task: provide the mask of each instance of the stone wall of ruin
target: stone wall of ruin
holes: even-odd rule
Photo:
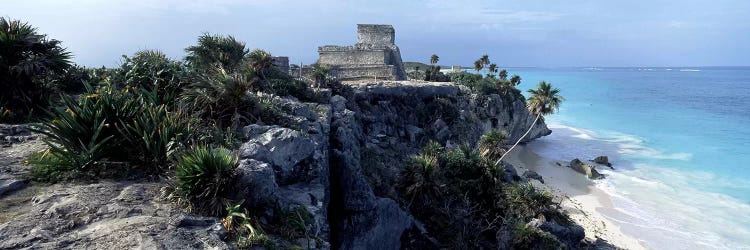
[[[394,28],[390,25],[358,24],[358,44],[367,44],[388,46],[395,45],[395,32]]]

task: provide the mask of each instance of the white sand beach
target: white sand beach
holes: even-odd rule
[[[506,161],[514,165],[520,176],[527,169],[536,172],[543,177],[544,184],[534,180],[534,184],[553,193],[556,199],[569,214],[571,218],[585,229],[587,238],[594,239],[601,238],[618,247],[629,249],[645,249],[644,245],[638,240],[623,233],[620,226],[613,218],[619,218],[618,211],[613,208],[613,204],[609,195],[601,189],[597,187],[595,182],[567,167],[568,161],[543,158],[524,146],[520,144],[509,156]],[[561,163],[562,167],[556,164]]]

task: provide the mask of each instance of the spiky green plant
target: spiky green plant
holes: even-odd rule
[[[176,164],[175,175],[175,193],[183,199],[190,202],[190,209],[196,212],[211,215],[220,215],[227,204],[226,196],[228,195],[229,185],[236,162],[236,158],[229,149],[221,148],[216,148],[212,149],[204,146],[200,146],[188,150]]]
[[[508,135],[506,131],[502,131],[494,129],[488,132],[481,137],[479,143],[479,150],[482,157],[488,160],[494,161],[500,158],[506,150],[505,147],[505,141]]]
[[[267,237],[263,231],[257,224],[253,222],[246,209],[242,209],[241,204],[228,204],[225,209],[226,214],[222,220],[222,224],[233,239],[235,247],[242,249],[247,249],[254,246],[263,246],[269,249],[274,249],[274,243]]]
[[[230,72],[241,71],[243,66],[246,62],[245,58],[249,52],[245,47],[245,43],[238,40],[231,36],[227,36],[213,35],[206,33],[199,36],[197,45],[191,46],[185,49],[187,53],[185,60],[194,68],[201,70],[206,70],[210,71],[218,67]]]
[[[118,88],[124,87],[128,87],[146,91],[151,94],[151,103],[172,105],[186,83],[183,79],[186,77],[187,71],[180,62],[174,61],[170,59],[163,53],[157,50],[143,50],[137,52],[131,57],[123,56],[123,62],[120,67],[116,69],[112,81],[116,83]]]
[[[240,126],[257,120],[254,114],[256,112],[257,102],[251,90],[255,89],[255,85],[246,75],[237,73],[230,73],[223,69],[215,67],[214,72],[208,73],[203,73],[194,78],[189,86],[183,92],[179,98],[180,102],[189,110],[196,113],[205,119],[210,119],[217,126],[221,128],[229,127],[236,128]]]
[[[129,121],[120,121],[120,131],[129,146],[127,151],[131,152],[132,158],[143,166],[146,166],[145,171],[156,174],[164,171],[177,150],[184,148],[191,134],[192,130],[191,124],[185,116],[178,112],[169,112],[167,106],[162,104],[157,106],[145,106],[143,110],[140,114]]]
[[[527,219],[536,217],[538,215],[546,211],[549,206],[553,205],[552,196],[550,192],[537,190],[529,183],[523,184],[512,184],[503,189],[504,195],[504,200],[506,215],[510,217]]]

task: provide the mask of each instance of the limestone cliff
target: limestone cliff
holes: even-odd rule
[[[249,125],[241,131],[246,139],[239,150],[240,163],[235,172],[234,187],[236,200],[243,200],[246,206],[256,208],[279,206],[283,208],[304,208],[312,219],[306,223],[304,238],[292,239],[293,243],[316,249],[435,249],[435,241],[416,219],[399,206],[393,186],[406,162],[427,141],[436,140],[446,145],[475,144],[481,135],[494,128],[510,132],[509,143],[521,136],[533,121],[520,96],[478,95],[452,83],[405,82],[367,82],[339,85],[316,92],[317,102],[304,103],[291,98],[276,97],[274,101],[284,113],[285,126]],[[22,192],[11,195],[25,201],[14,205],[14,214],[0,214],[0,224],[0,248],[119,248],[228,248],[226,244],[218,240],[223,234],[216,218],[191,217],[167,201],[154,198],[164,183],[103,182],[96,184],[74,184],[46,187],[27,193]],[[536,124],[526,142],[551,133],[544,123]],[[273,209],[257,211],[261,221],[274,220]]]

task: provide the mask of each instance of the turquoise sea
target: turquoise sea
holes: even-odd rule
[[[624,232],[642,240],[652,249],[750,249],[750,67],[675,67],[671,68],[508,68],[510,74],[519,74],[522,78],[521,90],[533,88],[538,81],[545,80],[560,88],[565,99],[558,114],[547,117],[547,122],[553,131],[552,135],[528,144],[538,154],[550,159],[569,160],[574,158],[591,159],[598,155],[607,155],[614,164],[615,171],[602,170],[608,177],[596,184],[610,194],[617,210],[626,216],[611,218],[623,226]]]

